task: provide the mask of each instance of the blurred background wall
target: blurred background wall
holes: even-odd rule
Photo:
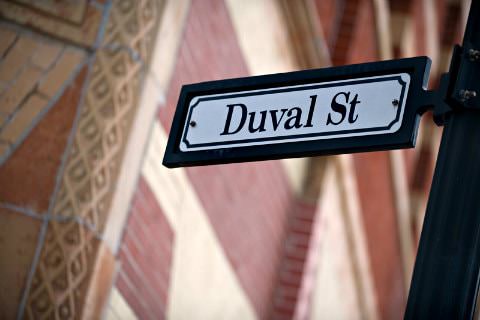
[[[360,154],[175,169],[166,169],[161,163],[180,88],[187,83],[423,55],[433,59],[429,88],[436,87],[440,74],[447,71],[453,44],[461,42],[469,1],[447,0],[188,0],[0,1],[0,319],[9,319],[365,319],[402,319],[441,131],[428,114],[423,117],[416,149]]]

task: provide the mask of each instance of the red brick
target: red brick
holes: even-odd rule
[[[280,281],[281,279],[282,283],[286,283],[296,285],[296,284],[301,285],[302,279],[302,273],[298,274],[299,273],[287,272],[284,271],[280,272]],[[295,300],[298,298],[296,297],[294,298],[290,298]],[[278,296],[278,294],[275,295]]]
[[[288,311],[283,311],[275,310],[272,316],[272,319],[275,320],[288,320],[292,319],[293,313],[294,312]]]
[[[130,282],[123,273],[119,275],[116,281],[116,285],[123,297],[128,303],[137,317],[140,319],[156,319],[154,315],[143,298],[139,296],[137,292]]]
[[[326,41],[329,45],[330,52],[333,49],[331,45],[333,43],[336,29],[339,23],[342,3],[338,1],[332,0],[316,0],[315,3],[319,18]]]
[[[297,289],[289,287],[281,287],[276,290],[276,296],[283,297],[285,297],[296,298],[298,294],[299,290],[300,289]]]
[[[133,199],[130,214],[122,241],[119,257],[122,266],[117,284],[121,292],[140,318],[164,318],[167,303],[173,240],[174,235],[155,197],[142,177],[138,182],[138,187]]]
[[[303,261],[301,262],[289,260],[285,260],[281,265],[281,270],[295,271],[299,272],[303,272],[305,266],[305,262]]]
[[[351,33],[351,37],[348,41],[348,47],[345,52],[347,51],[345,63],[348,64],[361,63],[378,60],[378,52],[376,38],[376,31],[374,10],[372,1],[360,0],[357,8],[354,13],[356,20],[350,31]]]
[[[127,234],[124,239],[120,253],[120,258],[122,259],[122,263],[124,257],[123,252],[127,250],[134,260],[140,267],[142,271],[151,283],[157,288],[162,291],[167,291],[168,287],[168,281],[170,273],[168,269],[164,266],[170,266],[170,259],[160,259],[153,255],[148,253],[152,251],[150,248],[146,253],[139,251],[136,245]]]
[[[128,255],[125,250],[122,250],[119,255],[121,260],[121,273],[127,276],[131,282],[135,291],[135,294],[145,301],[149,309],[156,314],[164,314],[165,305],[158,302],[162,296],[162,291],[157,288],[152,282],[152,279],[147,279],[147,278],[143,271],[139,266],[137,262]]]
[[[381,319],[400,319],[403,313],[405,304],[403,281],[403,272],[400,251],[396,212],[394,206],[394,202],[390,169],[390,165],[388,153],[384,152],[360,154],[354,155],[354,161],[364,226],[374,283]],[[375,201],[371,201],[371,196],[375,194]]]
[[[415,48],[416,50],[415,55],[427,55],[426,48],[426,41],[425,26],[424,3],[421,1],[413,1],[413,5],[414,7],[412,11],[414,24],[415,36]]]

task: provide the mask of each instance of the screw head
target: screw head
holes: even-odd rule
[[[395,107],[397,107],[399,104],[399,100],[397,99],[395,99],[392,101],[392,105]]]
[[[480,51],[478,50],[472,49],[471,48],[468,52],[469,59],[472,61],[476,61],[480,60]]]
[[[196,121],[192,120],[192,122],[191,120],[189,124],[191,127],[195,127],[197,125]]]
[[[462,101],[464,101],[468,100],[472,98],[475,98],[477,94],[476,91],[472,90],[465,90],[463,89],[459,91],[459,95]]]

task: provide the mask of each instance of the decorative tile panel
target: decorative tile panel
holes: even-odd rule
[[[114,1],[105,26],[105,35],[99,47],[95,52],[94,62],[90,65],[90,76],[76,127],[76,131],[67,152],[67,159],[60,177],[58,189],[51,206],[49,227],[31,290],[30,290],[24,315],[35,319],[56,318],[80,318],[84,315],[83,302],[91,284],[92,269],[98,258],[98,240],[103,232],[123,155],[132,120],[135,115],[137,99],[146,70],[161,10],[161,2],[144,0],[140,1]],[[40,91],[48,95],[48,91],[39,86]]]
[[[31,319],[75,319],[79,317],[86,288],[85,280],[91,272],[95,255],[99,241],[95,239],[94,234],[73,220],[62,223],[51,221],[48,226],[45,239],[44,246],[35,274],[32,280],[27,309],[25,315]]]

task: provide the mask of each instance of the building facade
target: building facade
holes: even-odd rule
[[[291,71],[423,55],[433,60],[429,88],[436,87],[440,74],[447,71],[453,44],[460,43],[470,3],[454,0],[397,1],[393,0],[172,0],[0,1],[0,284],[0,319],[9,319],[337,319],[402,319],[441,131],[428,114],[423,116],[416,149],[175,169],[165,169],[161,164],[181,85],[203,81]]]

